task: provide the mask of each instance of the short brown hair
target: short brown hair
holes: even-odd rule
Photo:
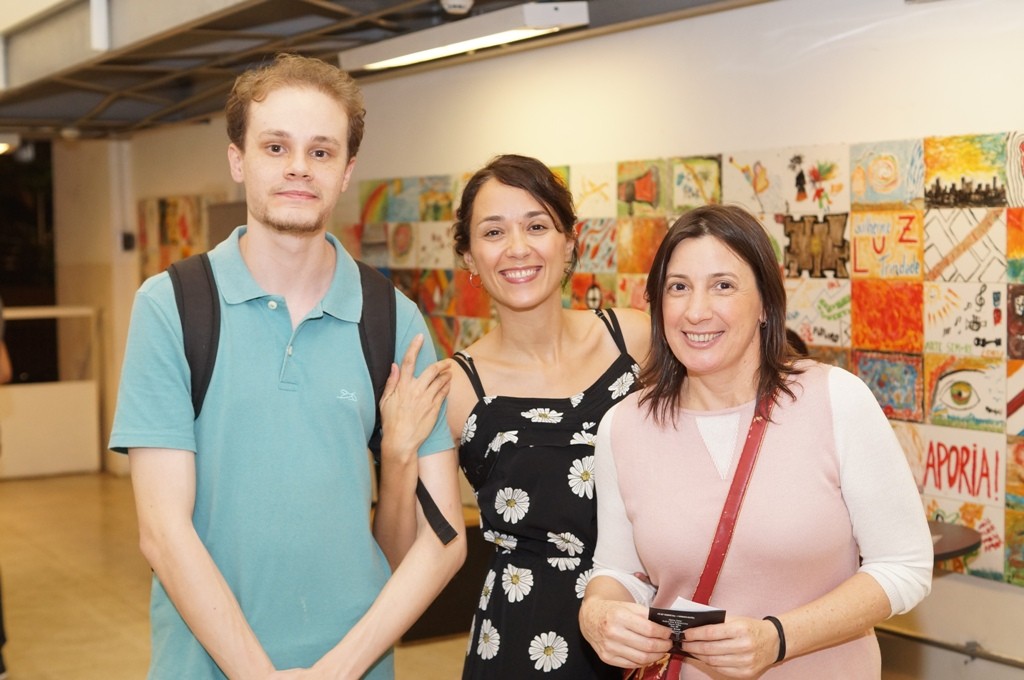
[[[577,220],[572,195],[564,181],[542,162],[535,158],[510,154],[495,157],[473,175],[463,190],[455,221],[452,228],[456,254],[462,258],[469,249],[470,235],[470,222],[476,197],[481,187],[490,179],[494,179],[504,185],[524,190],[542,204],[554,221],[557,229],[574,243],[572,259],[565,274],[564,282],[570,278],[578,263],[575,229]]]
[[[271,64],[247,71],[238,76],[230,93],[225,108],[228,136],[232,143],[243,151],[250,103],[263,101],[274,89],[291,86],[303,86],[315,89],[336,100],[345,110],[348,116],[348,133],[347,148],[349,161],[356,156],[363,137],[365,112],[362,95],[354,79],[346,72],[321,60],[294,54],[283,53],[278,55]]]

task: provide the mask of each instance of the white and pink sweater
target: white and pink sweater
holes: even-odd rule
[[[932,543],[919,495],[900,445],[872,394],[859,378],[841,369],[807,361],[793,385],[796,401],[783,394],[773,411],[711,603],[734,614],[758,618],[785,613],[825,594],[859,571],[872,575],[887,593],[894,615],[910,610],[929,592],[933,562]],[[598,537],[594,574],[614,577],[626,586],[638,602],[666,608],[677,596],[691,598],[699,578],[754,410],[754,401],[736,408],[713,412],[679,411],[676,426],[658,426],[638,404],[637,392],[607,412],[598,431],[595,468],[598,503]],[[763,678],[879,678],[879,649],[872,630],[857,639],[787,661],[766,671]],[[715,678],[700,663],[687,662],[682,678]],[[656,589],[631,576],[646,572]]]

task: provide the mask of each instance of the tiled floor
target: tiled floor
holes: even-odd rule
[[[137,680],[145,677],[148,657],[148,606],[150,571],[139,553],[130,480],[102,474],[37,479],[0,481],[0,572],[2,576],[4,615],[9,640],[3,651],[11,680]],[[396,655],[397,680],[450,680],[459,676],[467,642],[464,635],[446,639],[399,646]]]

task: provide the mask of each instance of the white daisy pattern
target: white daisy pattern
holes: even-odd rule
[[[502,586],[509,602],[520,602],[531,592],[534,581],[532,570],[525,568],[519,568],[510,564],[505,567],[502,576]]]
[[[582,599],[584,595],[587,586],[592,576],[593,569],[591,568],[580,574],[576,580],[575,589],[577,599]]]
[[[490,405],[496,397],[494,396],[484,396],[482,399],[485,405]]]
[[[557,423],[561,422],[563,415],[562,413],[549,408],[534,408],[521,413],[522,416],[536,423]]]
[[[528,512],[530,505],[530,497],[524,490],[516,488],[506,487],[497,492],[494,504],[496,511],[500,513],[504,521],[515,524],[523,518]]]
[[[582,401],[584,397],[584,391],[570,397],[570,402],[573,408],[577,407]]]
[[[480,657],[486,660],[494,658],[499,653],[501,637],[498,631],[493,627],[492,622],[488,619],[484,619],[481,624],[477,648],[477,652]]]
[[[570,532],[563,532],[559,534],[548,532],[548,541],[554,544],[562,552],[567,552],[571,557],[582,553],[584,549],[584,544],[580,539]]]
[[[595,457],[590,455],[574,461],[567,476],[570,488],[575,494],[581,498],[585,497],[590,500],[594,497],[595,479],[594,471]]]
[[[531,660],[535,662],[535,669],[547,672],[558,669],[565,663],[568,656],[568,645],[566,640],[553,631],[537,635],[531,642],[529,650]]]
[[[496,577],[495,571],[493,569],[488,571],[481,593],[479,604],[479,608],[485,611],[488,604],[492,593]]]
[[[517,443],[518,441],[518,431],[514,429],[514,431],[500,432],[495,436],[488,447],[488,451],[496,452],[506,443],[510,442]]]
[[[580,431],[573,434],[570,445],[587,445],[592,447],[596,445],[596,434],[584,431]]]
[[[514,536],[490,530],[486,530],[483,535],[485,540],[494,544],[502,548],[503,553],[507,554],[516,549],[518,539]]]
[[[560,571],[572,571],[578,568],[581,562],[581,558],[575,557],[558,557],[556,558],[547,558],[547,562],[553,567],[558,569]]]
[[[477,415],[474,413],[469,417],[464,425],[461,436],[460,444],[464,444],[470,442],[473,438],[476,432],[476,423]]]
[[[622,374],[608,389],[612,392],[612,399],[619,399],[629,394],[636,379],[633,372]]]

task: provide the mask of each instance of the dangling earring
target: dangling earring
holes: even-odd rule
[[[469,277],[469,283],[472,287],[477,289],[481,288],[482,284],[481,280],[479,276],[476,272],[470,272]],[[474,277],[476,278],[474,283]]]

